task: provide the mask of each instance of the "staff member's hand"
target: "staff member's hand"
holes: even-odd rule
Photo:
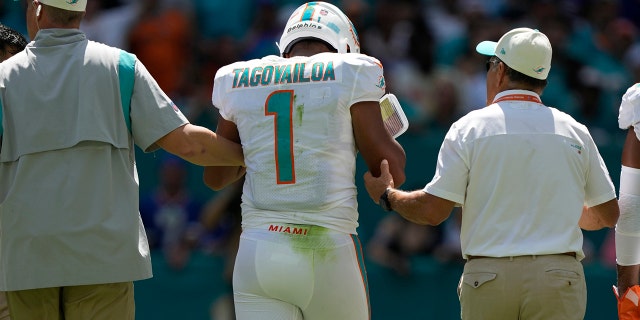
[[[381,173],[379,177],[374,177],[368,170],[364,175],[365,186],[370,196],[374,202],[378,204],[380,197],[384,192],[388,188],[393,188],[394,186],[393,178],[389,170],[389,164],[387,160],[383,159],[380,165],[380,171]]]

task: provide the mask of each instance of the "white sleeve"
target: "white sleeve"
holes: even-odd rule
[[[627,129],[633,125],[635,130],[637,138],[640,140],[640,129],[638,125],[637,125],[640,121],[640,82],[628,88],[623,96],[619,110],[618,124],[620,129]]]
[[[227,104],[224,100],[228,98],[229,87],[228,78],[229,78],[228,73],[232,71],[228,66],[224,66],[217,71],[214,80],[214,84],[212,94],[212,103],[215,108],[219,109],[219,113],[223,118],[227,120],[232,120],[228,117],[230,117],[225,108]]]
[[[354,79],[351,95],[352,104],[364,101],[378,101],[385,94],[386,86],[382,64],[375,58],[360,54],[346,55],[344,62],[351,65],[357,70],[354,74]]]
[[[465,139],[458,139],[458,126],[455,122],[450,128],[443,141],[438,156],[435,175],[429,183],[424,187],[423,191],[441,198],[455,202],[458,206],[464,204],[469,174],[469,167],[468,152],[460,142]]]

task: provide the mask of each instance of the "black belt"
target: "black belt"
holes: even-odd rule
[[[532,255],[511,256],[503,257],[497,257],[483,256],[469,255],[467,256],[467,260],[477,259],[486,258],[492,258],[496,259],[501,258],[525,257],[535,257],[539,256],[558,255],[565,255],[570,256],[575,258],[577,256],[576,252],[566,252],[562,253],[552,254]]]

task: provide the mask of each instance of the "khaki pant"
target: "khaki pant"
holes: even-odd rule
[[[469,260],[465,265],[458,289],[461,309],[461,319],[466,320],[484,320],[507,319],[536,320],[584,320],[586,309],[587,292],[583,268],[581,263],[571,256],[559,254],[559,255],[526,256],[499,258],[479,258]]]
[[[0,292],[0,320],[10,320],[9,314],[9,310],[5,292]]]
[[[6,292],[11,320],[31,320],[35,319],[58,320],[134,320],[135,312],[133,286],[132,282],[48,288]]]

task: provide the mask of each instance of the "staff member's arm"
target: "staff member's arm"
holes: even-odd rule
[[[203,166],[244,166],[244,159],[241,146],[217,134],[206,128],[190,124],[186,124],[175,129],[158,140],[157,143],[163,149],[192,163]]]
[[[583,211],[579,221],[579,227],[584,230],[594,231],[606,228],[611,228],[615,226],[617,219],[618,221],[619,212],[617,199],[613,199],[592,207],[583,207]]]
[[[447,219],[450,215],[455,205],[454,202],[432,195],[422,190],[417,190],[409,192],[399,190],[394,188],[394,181],[389,172],[389,167],[386,159],[381,162],[380,169],[380,177],[375,177],[369,172],[365,173],[364,177],[367,190],[371,198],[377,203],[387,210],[392,210],[398,213],[406,219],[417,224],[426,225],[438,225]]]
[[[241,178],[246,172],[246,168],[243,163],[238,165],[218,166],[208,166],[204,168],[203,177],[204,183],[210,188],[217,191],[220,190]],[[233,142],[240,146],[241,143],[239,133],[236,124],[230,121],[226,120],[221,116],[219,116],[216,131],[219,137],[225,138],[229,141]]]

